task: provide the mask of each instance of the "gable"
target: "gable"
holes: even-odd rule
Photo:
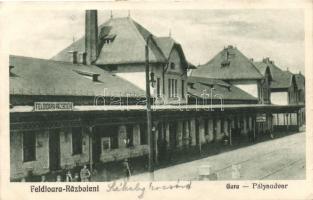
[[[185,63],[181,54],[181,53],[178,48],[173,48],[169,56],[168,61],[168,67],[167,72],[173,72],[182,73],[186,72],[186,68]]]

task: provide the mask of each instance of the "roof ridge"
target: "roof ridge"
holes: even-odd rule
[[[152,38],[153,42],[163,57],[163,59],[164,57],[167,62],[168,59],[165,55],[162,49],[157,43],[155,39],[156,38],[158,38],[156,36],[152,35]]]
[[[205,63],[201,65],[198,66],[201,67],[202,67],[209,64],[209,63],[213,62],[214,59],[221,53],[223,53],[221,52],[225,49],[221,50],[214,56],[208,61]]]
[[[164,39],[162,38],[167,38],[174,39],[172,37],[168,36],[160,36],[156,38]]]
[[[146,44],[146,40],[145,39],[136,26],[136,24],[135,23],[139,24],[137,22],[136,23],[131,17],[129,21],[131,25],[131,26],[135,31],[136,35],[138,35],[141,39],[143,41],[144,45]],[[153,37],[153,34],[149,32],[150,33]]]
[[[238,51],[236,52],[239,52],[252,66],[256,72],[260,75],[262,76],[260,77],[264,77],[257,68],[254,64],[253,61],[252,61],[242,53],[239,49],[235,48],[234,49]]]
[[[282,72],[284,71],[279,67],[274,64],[275,63],[270,63],[268,64],[274,67],[274,68]]]
[[[156,38],[158,37],[153,34],[140,24],[138,22],[131,18],[129,18],[133,28],[136,30],[136,34],[140,35],[139,37],[143,40],[144,44],[145,47],[146,43],[146,40],[142,34],[141,33],[137,26],[137,25],[139,26],[150,34],[151,36],[152,41],[158,50],[166,61],[167,59],[167,58],[164,54],[162,50],[156,42],[155,39]],[[152,48],[148,46],[150,52],[153,52]],[[156,55],[153,56],[157,57]]]

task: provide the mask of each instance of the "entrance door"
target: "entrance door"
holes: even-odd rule
[[[56,129],[57,130],[51,130],[49,134],[49,166],[51,171],[60,169],[60,130]]]

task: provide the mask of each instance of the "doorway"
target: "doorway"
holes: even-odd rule
[[[49,167],[51,171],[59,170],[60,168],[60,130],[58,129],[54,129],[56,130],[50,130],[49,135]]]
[[[169,124],[170,140],[170,147],[173,149],[175,149],[177,143],[176,141],[176,137],[177,123],[175,122],[173,122]]]

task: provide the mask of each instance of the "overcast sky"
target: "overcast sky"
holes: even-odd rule
[[[235,46],[248,57],[256,60],[260,60],[264,57],[269,57],[283,69],[288,69],[295,73],[304,72],[304,14],[302,10],[290,9],[286,10],[131,10],[130,14],[133,19],[141,24],[157,36],[168,36],[170,28],[173,38],[182,45],[186,56],[189,61],[196,65],[205,63],[218,53],[223,47],[231,44]],[[73,38],[78,39],[84,34],[84,10],[66,11],[55,10],[47,11],[34,10],[30,11],[21,11],[13,18],[8,19],[11,25],[10,32],[10,54],[28,56],[49,59],[72,42]],[[98,19],[99,25],[110,18],[110,10],[98,10]],[[113,17],[127,17],[128,11],[113,10]]]

